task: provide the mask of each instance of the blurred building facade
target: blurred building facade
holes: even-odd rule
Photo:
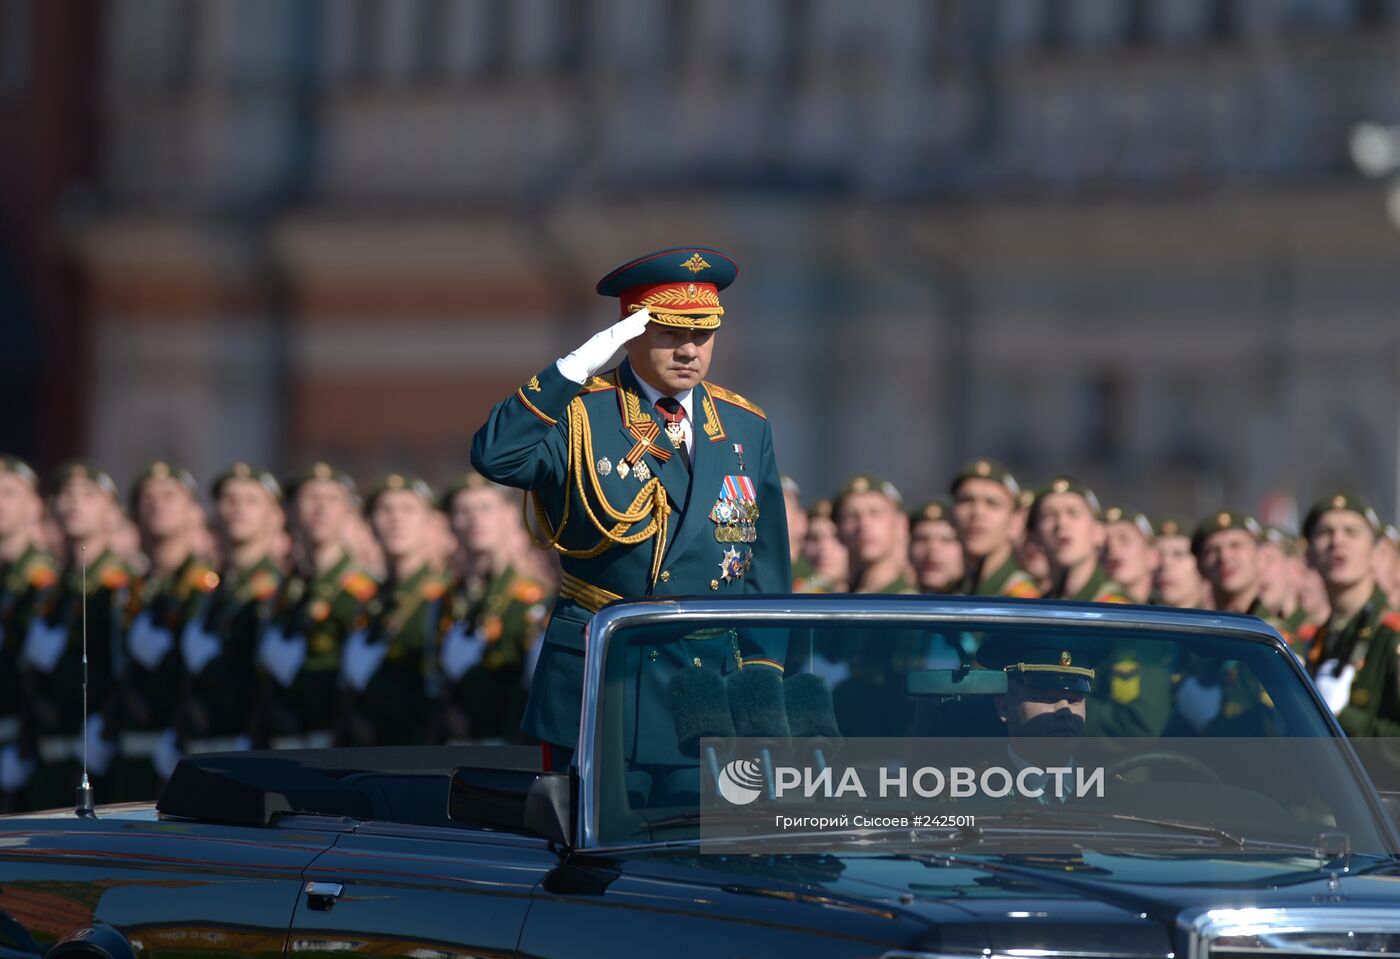
[[[291,468],[316,455],[338,458],[362,476],[405,465],[435,478],[466,465],[468,439],[493,401],[610,320],[616,305],[591,294],[595,278],[630,255],[679,242],[716,245],[740,262],[712,378],[757,400],[772,416],[782,464],[815,497],[858,469],[884,472],[911,496],[937,491],[964,457],[996,455],[1029,480],[1068,468],[1135,506],[1192,513],[1227,501],[1253,507],[1270,491],[1350,486],[1393,514],[1400,505],[1400,236],[1387,224],[1377,189],[1351,171],[1345,135],[1360,120],[1400,121],[1400,2],[1377,0],[327,0],[113,0],[82,26],[40,13],[41,0],[3,0],[6,21],[62,34],[34,47],[49,58],[90,45],[94,144],[45,223],[42,250],[80,281],[82,426],[68,441],[126,477],[153,455],[175,457],[206,476],[237,456]]]

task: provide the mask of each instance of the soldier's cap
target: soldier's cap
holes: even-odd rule
[[[1154,541],[1157,535],[1153,523],[1145,513],[1129,510],[1123,507],[1115,505],[1104,510],[1103,521],[1108,524],[1127,523],[1135,527],[1142,536],[1150,543]]]
[[[808,510],[808,519],[819,518],[833,519],[834,515],[834,503],[829,499],[823,499],[815,501]]]
[[[294,497],[304,484],[311,481],[332,481],[342,486],[353,496],[358,496],[358,490],[352,477],[346,472],[324,461],[317,461],[286,478],[284,485],[287,497]]]
[[[1371,528],[1373,535],[1380,537],[1382,525],[1378,515],[1368,502],[1358,496],[1339,492],[1319,498],[1308,511],[1303,523],[1302,531],[1305,538],[1311,539],[1313,528],[1325,513],[1338,510],[1354,512],[1363,517]]]
[[[800,499],[801,495],[801,491],[799,486],[795,479],[787,475],[783,475],[779,478],[782,490],[785,495],[790,494]]]
[[[1262,540],[1263,534],[1262,528],[1256,519],[1250,515],[1234,510],[1224,509],[1212,513],[1201,519],[1192,534],[1191,547],[1193,554],[1199,555],[1209,537],[1221,531],[1237,529],[1242,530],[1249,534],[1258,542]]]
[[[217,499],[220,495],[225,484],[231,480],[250,480],[259,484],[274,500],[281,502],[283,495],[282,487],[272,473],[264,469],[240,461],[233,464],[215,478],[211,487],[212,496]]]
[[[1167,516],[1159,519],[1154,525],[1156,533],[1155,539],[1178,537],[1190,538],[1193,529],[1188,523],[1178,516]]]
[[[156,460],[147,465],[133,480],[129,493],[131,512],[135,514],[137,503],[145,484],[153,480],[164,479],[175,480],[192,498],[198,494],[198,487],[192,474],[186,469],[165,460]]]
[[[1262,537],[1263,542],[1276,546],[1286,554],[1294,551],[1296,544],[1296,538],[1282,528],[1275,526],[1264,526]]]
[[[1036,498],[1035,491],[1027,488],[1022,490],[1017,497],[1017,504],[1020,509],[1029,510],[1033,505]]]
[[[838,514],[844,502],[851,495],[873,492],[883,495],[898,508],[903,509],[903,498],[895,486],[888,481],[873,474],[862,473],[851,477],[841,488],[833,499],[833,511]]]
[[[37,494],[40,489],[39,479],[32,467],[26,462],[14,456],[5,455],[0,457],[0,475],[12,475],[28,486],[31,492]]]
[[[643,308],[649,309],[652,322],[664,326],[692,330],[711,330],[719,328],[724,311],[717,295],[732,283],[737,274],[737,266],[728,256],[716,250],[699,247],[678,247],[647,254],[617,267],[597,282],[596,291],[599,295],[619,298],[621,315],[627,316]]]
[[[112,477],[105,471],[87,462],[74,460],[67,462],[56,468],[48,478],[48,486],[50,494],[56,494],[68,483],[75,480],[86,480],[92,482],[115,501],[120,500],[118,488]]]
[[[1096,674],[1094,666],[1108,654],[1108,644],[1105,640],[1084,636],[1028,636],[1018,633],[995,633],[985,641],[976,654],[976,662],[981,668],[1006,671],[1009,680],[1037,689],[1089,692]]]
[[[386,475],[370,492],[365,501],[364,508],[366,513],[371,512],[380,496],[387,492],[400,491],[407,491],[419,497],[432,509],[437,509],[437,502],[431,487],[419,477],[403,472],[393,472]]]
[[[474,470],[469,470],[457,475],[444,487],[437,507],[444,512],[450,512],[453,501],[457,494],[469,489],[491,489],[506,495],[510,489],[494,482]]]
[[[951,505],[945,498],[935,497],[919,506],[909,513],[910,526],[922,522],[935,522],[939,521],[951,523]]]
[[[970,479],[986,479],[997,483],[1005,488],[1013,498],[1013,502],[1019,504],[1022,489],[1015,477],[1003,464],[991,459],[981,458],[966,463],[955,475],[949,487],[950,495],[956,496],[962,483]]]
[[[1102,508],[1096,495],[1087,485],[1077,478],[1069,475],[1057,475],[1037,490],[1030,508],[1029,521],[1034,525],[1040,508],[1047,497],[1054,494],[1072,493],[1079,496],[1087,504],[1095,518],[1102,518]]]

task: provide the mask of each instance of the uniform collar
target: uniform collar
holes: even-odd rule
[[[640,391],[650,407],[654,408],[658,400],[664,395],[642,379],[632,369],[632,373]],[[688,421],[694,422],[692,406],[693,388],[674,395],[684,410]]]

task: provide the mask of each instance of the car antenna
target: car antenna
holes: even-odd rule
[[[82,744],[82,778],[76,790],[75,815],[81,818],[96,818],[93,791],[88,775],[87,761],[88,678],[87,621],[88,599],[86,585],[87,565],[85,545],[80,550],[80,559],[82,579],[82,613],[81,630],[82,652],[82,728],[80,732]]]

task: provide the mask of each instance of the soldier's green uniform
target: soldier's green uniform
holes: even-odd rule
[[[341,711],[335,737],[338,744],[354,746],[423,744],[428,738],[440,692],[440,675],[437,671],[438,642],[447,578],[426,563],[400,580],[391,573],[357,619],[343,646],[340,679],[342,692]],[[419,478],[393,472],[371,492],[365,503],[365,514],[371,514],[379,497],[389,491],[411,491],[432,509],[436,507],[431,489]]]
[[[1400,613],[1390,608],[1385,591],[1376,585],[1365,605],[1347,622],[1332,621],[1321,627],[1307,629],[1309,668],[1319,687],[1345,672],[1355,671],[1337,720],[1350,737],[1400,737]],[[1366,520],[1375,541],[1383,535],[1383,527],[1374,509],[1360,497],[1339,494],[1319,499],[1310,509],[1303,523],[1303,537],[1313,540],[1315,524],[1328,512],[1338,510],[1354,512]]]
[[[225,568],[214,591],[201,594],[180,635],[182,686],[175,724],[184,752],[220,751],[246,747],[251,726],[256,674],[255,659],[258,637],[282,578],[281,570],[270,557],[264,556],[243,568]],[[281,501],[281,488],[272,474],[238,462],[214,481],[210,491],[218,502],[225,484],[233,479],[255,481],[276,503]]]
[[[577,741],[583,674],[584,626],[598,609],[617,598],[650,595],[733,595],[790,592],[792,583],[784,500],[768,421],[761,410],[742,396],[705,381],[689,393],[691,436],[688,469],[685,451],[663,431],[663,416],[653,405],[627,362],[580,385],[551,364],[494,407],[473,440],[471,460],[477,471],[496,482],[531,491],[548,546],[559,551],[565,575],[533,677],[524,725],[527,734],[569,748]],[[619,296],[625,316],[648,307],[652,323],[686,329],[715,329],[720,323],[718,292],[734,278],[735,264],[718,251],[687,248],[653,254],[614,270],[597,285],[601,295]],[[695,666],[723,671],[738,667],[725,636],[668,645],[643,671],[646,694],[666,701],[667,683],[678,670]],[[741,649],[741,663],[781,668],[785,650],[754,644]],[[659,740],[654,744],[663,756],[676,751]]]
[[[112,553],[104,552],[89,563],[85,578],[80,561],[68,564],[56,589],[48,591],[29,619],[19,669],[23,692],[22,751],[35,766],[27,799],[31,809],[71,805],[78,780],[78,766],[83,732],[82,635],[84,612],[87,620],[89,722],[95,734],[114,741],[116,733],[111,697],[122,660],[120,646],[122,614],[129,597],[131,581],[127,568]],[[90,755],[92,781],[105,787],[109,766],[105,756]]]
[[[341,651],[346,638],[363,616],[365,605],[375,598],[379,585],[346,554],[324,573],[309,575],[297,571],[288,576],[274,597],[257,651],[260,695],[251,732],[255,748],[274,746],[323,746],[331,744],[340,694]]]
[[[457,581],[453,586],[443,607],[442,636],[439,645],[439,663],[443,681],[443,711],[437,739],[517,739],[526,702],[526,666],[544,628],[546,592],[541,584],[509,567],[487,581]]]

